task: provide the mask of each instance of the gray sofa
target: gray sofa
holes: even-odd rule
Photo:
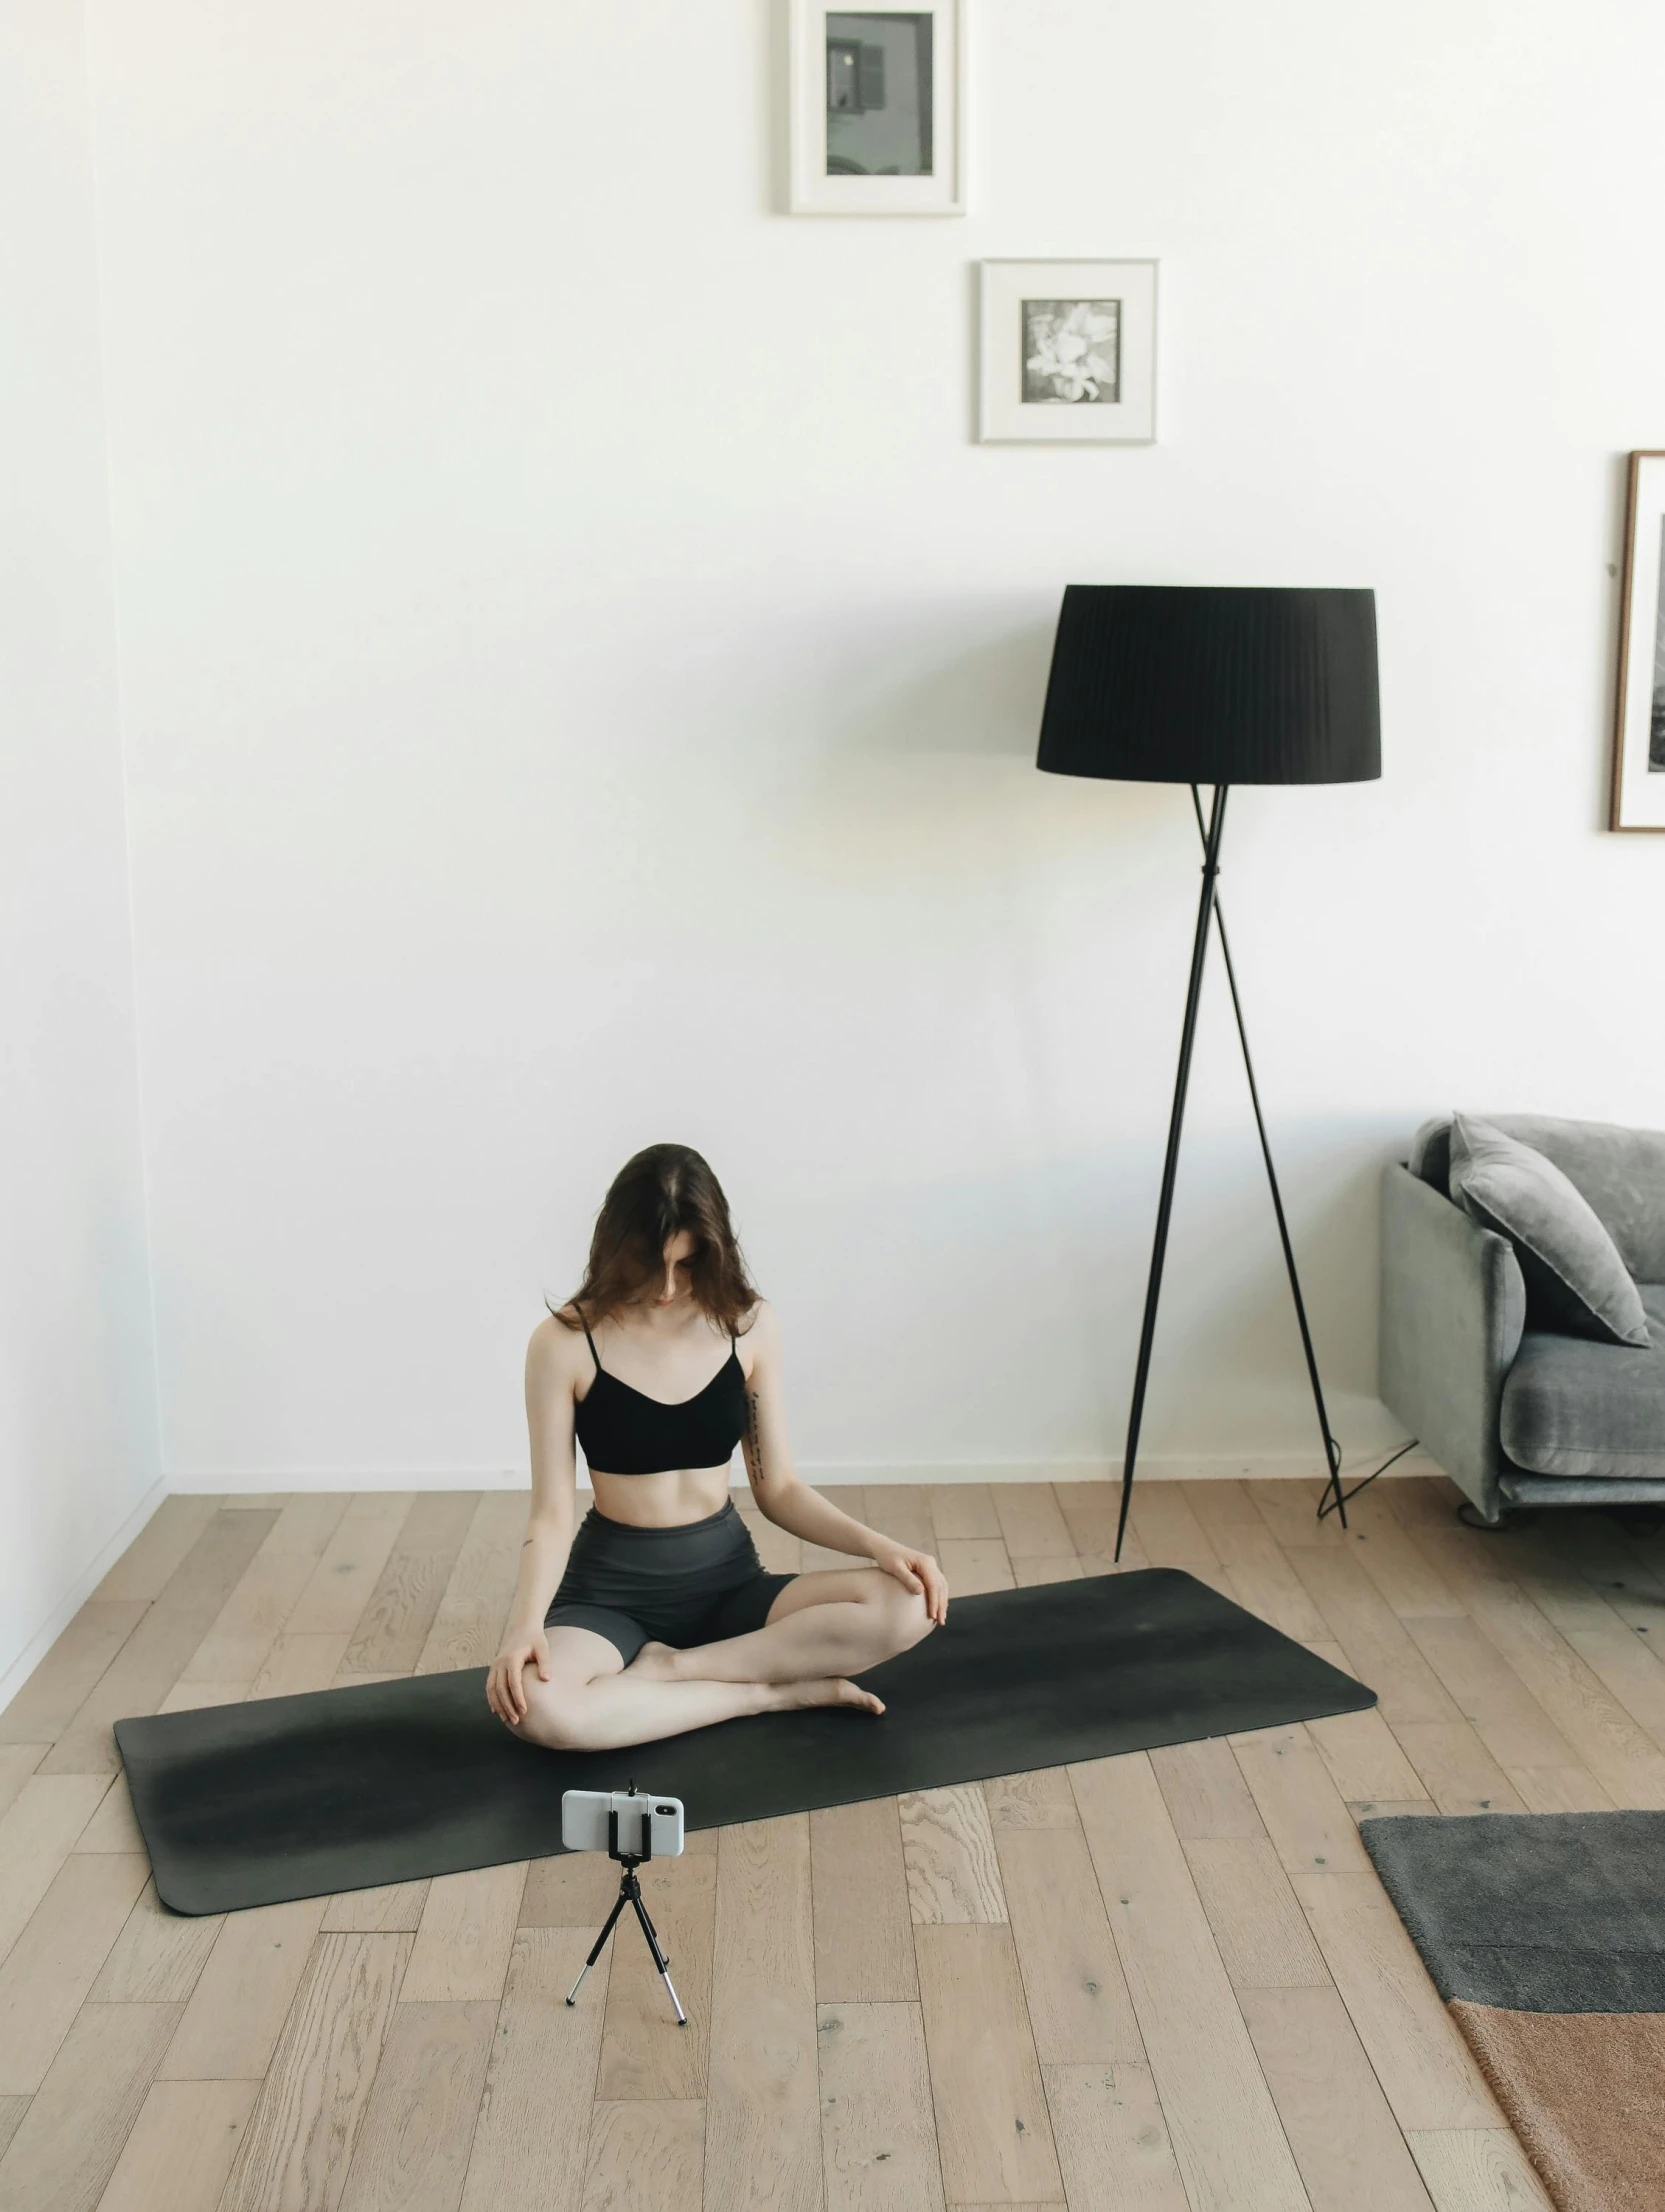
[[[1497,1128],[1546,1155],[1570,1179],[1607,1228],[1640,1292],[1652,1344],[1646,1349],[1603,1343],[1533,1325],[1516,1251],[1507,1238],[1479,1225],[1448,1196],[1450,1118],[1429,1121],[1417,1132],[1407,1162],[1389,1164],[1383,1181],[1380,1396],[1465,1494],[1478,1518],[1496,1525],[1511,1505],[1665,1502],[1665,1133],[1545,1117],[1487,1115]]]

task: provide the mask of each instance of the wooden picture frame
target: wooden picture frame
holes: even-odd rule
[[[832,7],[824,0],[789,0],[789,206],[792,213],[830,215],[963,215],[966,207],[965,108],[966,0],[917,0],[903,8]]]
[[[1665,831],[1665,450],[1638,450],[1630,453],[1621,595],[1616,704],[1609,827],[1614,831]]]

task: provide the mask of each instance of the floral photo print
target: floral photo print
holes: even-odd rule
[[[1119,398],[1120,301],[1115,299],[1087,300],[1025,299],[1022,314],[1023,394],[1024,403],[1115,404]]]
[[[979,437],[983,442],[1050,441],[1149,443],[1155,439],[1155,324],[1157,263],[1141,262],[984,261],[981,265],[981,359]]]

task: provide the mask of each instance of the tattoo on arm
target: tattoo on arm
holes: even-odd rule
[[[754,1390],[746,1394],[747,1419],[743,1442],[743,1450],[749,1476],[754,1488],[761,1484],[763,1477],[763,1465],[759,1424],[759,1396]]]

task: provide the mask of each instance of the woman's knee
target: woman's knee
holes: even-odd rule
[[[908,1589],[890,1577],[883,1577],[890,1587],[875,1592],[869,1602],[874,1604],[880,1616],[884,1638],[890,1650],[898,1652],[912,1647],[927,1634],[932,1624],[923,1594]]]
[[[527,1741],[549,1749],[578,1750],[588,1748],[586,1722],[591,1686],[588,1682],[564,1681],[556,1677],[547,1682],[533,1681],[527,1684],[527,1710],[518,1724],[511,1724],[511,1732]]]

